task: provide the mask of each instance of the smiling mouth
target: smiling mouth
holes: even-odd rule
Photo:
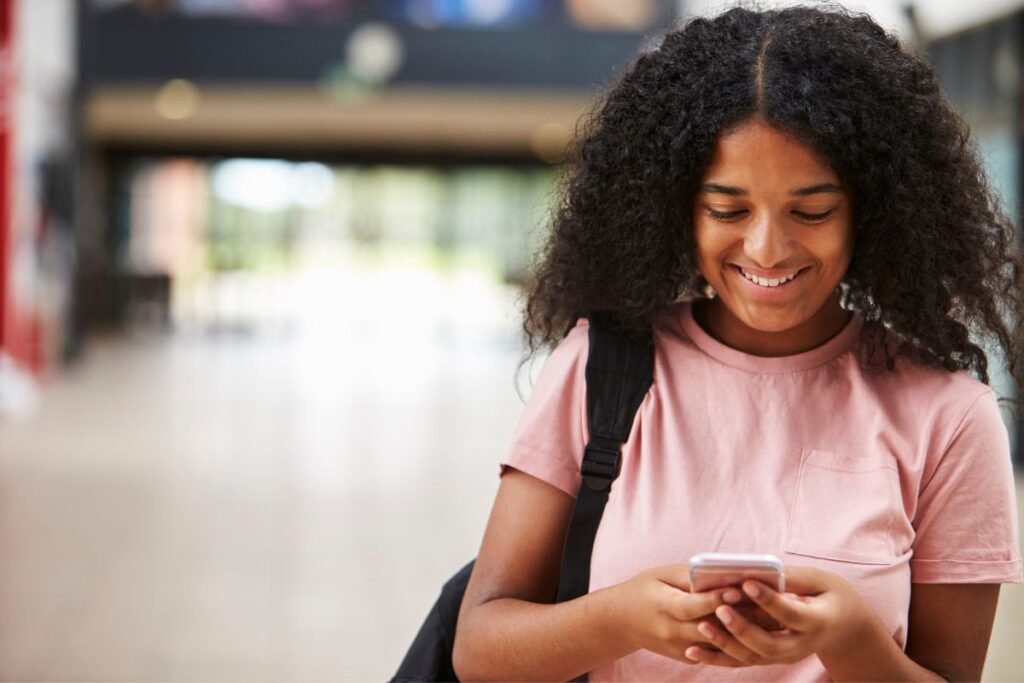
[[[787,276],[780,278],[765,278],[749,273],[738,266],[732,265],[733,268],[745,279],[752,283],[764,288],[768,289],[780,287],[793,281],[799,277],[810,268],[808,266],[800,269]]]

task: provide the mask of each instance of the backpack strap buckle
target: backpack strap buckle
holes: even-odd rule
[[[608,489],[619,474],[621,463],[621,451],[617,444],[613,445],[593,440],[585,447],[581,469],[582,477],[587,486],[596,491]]]

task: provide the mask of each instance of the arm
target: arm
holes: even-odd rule
[[[502,479],[479,555],[461,607],[453,655],[455,668],[460,680],[568,680],[608,660],[628,653],[612,626],[607,590],[558,605],[551,605],[557,593],[561,547],[573,508],[573,498],[559,489],[516,470],[508,470]]]
[[[976,681],[980,680],[994,621],[1000,588],[1000,584],[913,584],[910,608],[907,653],[913,660],[950,680]]]
[[[723,591],[689,594],[685,565],[657,568],[643,573],[626,582],[559,604],[551,604],[556,598],[562,545],[575,501],[564,492],[529,475],[510,469],[503,477],[476,564],[461,607],[453,655],[454,666],[460,680],[568,680],[643,647],[685,661],[684,649],[697,641],[706,642],[696,630],[696,619],[710,614],[721,603]]]

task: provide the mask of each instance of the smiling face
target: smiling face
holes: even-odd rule
[[[850,317],[840,306],[836,289],[846,270],[853,254],[852,199],[835,172],[807,147],[756,117],[721,137],[694,201],[694,221],[698,268],[718,294],[706,307],[693,309],[699,323],[726,344],[749,353],[768,356],[789,355],[814,348],[836,334]]]

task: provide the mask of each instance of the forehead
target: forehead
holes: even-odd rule
[[[743,179],[756,183],[770,182],[815,183],[827,181],[838,182],[838,175],[815,151],[792,136],[758,119],[754,119],[722,134],[716,143],[714,155],[705,175],[706,180],[714,178],[724,180],[729,177],[736,181]]]

